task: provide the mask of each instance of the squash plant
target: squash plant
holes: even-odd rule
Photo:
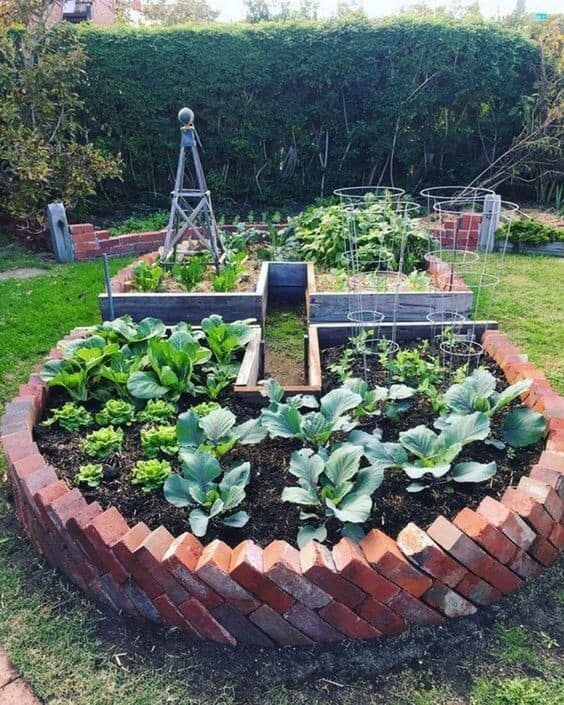
[[[300,513],[300,519],[305,522],[300,527],[297,537],[297,543],[300,548],[310,540],[324,541],[327,536],[326,522],[332,518],[342,523],[341,534],[358,540],[363,534],[360,525],[369,518],[372,508],[371,496],[383,481],[384,473],[383,468],[371,466],[360,469],[360,463],[364,452],[361,446],[345,443],[330,450],[322,449],[315,453],[312,449],[304,448],[293,453],[290,461],[289,472],[298,479],[298,486],[284,488],[281,499],[304,507]]]
[[[223,471],[216,456],[211,453],[196,449],[190,451],[184,451],[181,455],[182,474],[174,474],[167,478],[164,484],[164,495],[166,500],[175,506],[181,508],[187,507],[191,508],[188,519],[192,532],[200,538],[206,534],[210,522],[218,522],[226,526],[237,528],[244,526],[249,521],[249,515],[244,510],[231,513],[246,497],[245,489],[250,479],[250,466],[248,462],[233,465],[229,470]]]

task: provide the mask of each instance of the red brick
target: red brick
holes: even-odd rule
[[[488,606],[498,601],[502,597],[502,593],[491,585],[472,573],[468,573],[460,582],[456,587],[456,591],[471,601],[482,606]]]
[[[75,487],[50,504],[47,508],[47,512],[57,530],[61,532],[65,529],[68,519],[86,508],[87,504],[80,491]]]
[[[35,454],[15,462],[13,465],[13,471],[19,481],[34,472],[43,468],[48,467],[45,460],[41,454]]]
[[[229,566],[229,573],[238,583],[257,596],[281,614],[287,612],[296,600],[264,575],[263,556],[263,549],[250,540],[246,540],[233,549]]]
[[[206,583],[226,600],[233,607],[243,614],[248,614],[260,606],[260,602],[229,575],[229,566],[231,558],[231,549],[223,542],[216,540],[204,548],[197,565],[196,572],[199,578]]]
[[[358,586],[369,595],[386,604],[401,591],[399,587],[384,577],[370,566],[358,544],[347,538],[342,538],[333,548],[332,554],[337,570],[347,579]]]
[[[518,490],[529,496],[535,501],[541,504],[555,522],[559,522],[563,514],[563,504],[561,499],[552,487],[549,485],[529,477],[521,477],[518,486]]]
[[[221,644],[234,646],[236,644],[236,640],[232,634],[220,624],[204,606],[195,597],[191,597],[179,605],[178,610],[185,616],[189,623],[204,639],[208,639]]]
[[[490,497],[485,497],[480,503],[477,509],[477,513],[483,517],[501,531],[522,550],[527,550],[536,537],[535,532],[516,514],[503,504]]]
[[[135,553],[142,543],[151,533],[150,529],[143,523],[138,523],[124,535],[121,538],[113,547],[116,555],[137,582],[140,588],[149,598],[153,599],[164,592],[164,589],[138,560]]]
[[[519,576],[524,579],[535,577],[542,572],[542,566],[523,551],[521,551],[509,562],[508,567]]]
[[[458,583],[466,573],[466,569],[451,557],[432,540],[428,534],[413,523],[409,523],[398,535],[397,544],[404,554],[424,571],[452,587]]]
[[[231,607],[228,603],[224,602],[219,606],[212,611],[213,616],[234,636],[238,643],[250,644],[261,647],[270,647],[275,645],[273,641],[259,628],[249,621],[248,617],[243,615],[239,612]]]
[[[184,533],[171,543],[163,558],[163,564],[185,590],[202,602],[208,609],[212,610],[224,602],[223,598],[219,595],[208,585],[197,577],[195,573],[196,567],[203,550],[201,543],[191,533]]]
[[[552,543],[543,537],[539,536],[537,538],[533,543],[529,550],[530,555],[540,563],[545,566],[550,566],[555,562],[560,552],[554,547]]]
[[[551,532],[549,536],[549,540],[559,551],[564,549],[564,526],[559,523],[557,524],[555,523]]]
[[[165,624],[172,627],[175,627],[190,635],[191,637],[199,639],[200,635],[196,630],[179,611],[171,600],[164,594],[163,594],[156,597],[153,601],[155,607],[164,619]]]
[[[559,453],[545,450],[541,454],[539,460],[539,464],[553,469],[558,471],[564,475],[564,453]]]
[[[362,618],[369,622],[384,634],[398,634],[404,631],[407,627],[406,621],[402,617],[387,606],[369,595],[362,604],[358,606],[355,610]]]
[[[330,550],[315,541],[311,541],[300,550],[300,562],[303,573],[307,578],[320,587],[337,600],[353,608],[362,602],[366,596],[364,592],[341,576],[337,571]]]
[[[34,498],[37,492],[49,486],[58,484],[58,479],[53,469],[49,466],[45,466],[35,471],[29,472],[26,476],[21,478],[21,488],[29,503]]]
[[[442,616],[435,610],[416,598],[408,592],[402,591],[392,599],[389,605],[393,610],[397,612],[409,623],[420,625],[440,624],[444,621]]]
[[[59,480],[51,484],[43,487],[36,492],[34,496],[34,500],[45,522],[47,519],[46,508],[50,503],[69,492],[69,488],[65,481]]]
[[[162,624],[162,617],[146,594],[139,586],[135,580],[130,580],[120,586],[127,595],[136,608],[145,619],[158,624]]]
[[[487,574],[493,564],[493,559],[465,534],[443,516],[439,516],[428,528],[429,535],[441,546],[465,566],[480,577],[487,578]]]
[[[168,571],[163,563],[164,557],[173,540],[173,536],[163,527],[161,526],[146,537],[134,552],[134,557],[160,586],[167,595],[174,603],[179,604],[187,599],[189,594],[176,580]]]
[[[537,532],[545,537],[549,535],[554,522],[551,517],[542,505],[532,499],[519,490],[512,488],[508,488],[502,497],[501,501],[505,505],[525,519],[532,527]]]
[[[539,463],[533,466],[530,473],[530,478],[549,485],[556,491],[562,501],[564,498],[564,475],[563,473]]]
[[[310,638],[303,634],[280,616],[277,612],[267,605],[264,604],[248,616],[250,620],[278,644],[286,646],[295,646],[310,645],[314,643]]]
[[[333,601],[326,605],[319,611],[319,615],[338,630],[350,638],[375,638],[379,637],[383,634],[377,629],[343,604],[335,601]]]
[[[330,642],[342,640],[346,638],[344,634],[333,627],[324,620],[316,613],[297,601],[284,616],[285,619],[307,636],[317,642]]]
[[[311,609],[322,607],[331,601],[331,596],[303,576],[301,569],[299,551],[284,541],[273,541],[265,548],[263,554],[264,570],[267,577],[285,591]]]
[[[511,541],[498,529],[486,520],[485,518],[469,508],[464,508],[453,518],[453,523],[462,531],[502,563],[506,564],[517,552],[517,546]]]
[[[421,597],[428,604],[446,616],[452,618],[467,616],[473,614],[477,611],[476,607],[463,597],[445,585],[437,582]]]
[[[432,580],[410,564],[400,550],[395,541],[379,530],[373,529],[361,540],[360,545],[368,562],[379,572],[416,597],[420,596],[424,592],[431,586]]]

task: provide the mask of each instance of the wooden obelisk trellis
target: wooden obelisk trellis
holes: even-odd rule
[[[181,126],[181,144],[174,189],[172,193],[171,207],[163,251],[163,260],[169,259],[177,246],[187,232],[198,240],[211,253],[214,264],[218,267],[223,251],[223,245],[218,230],[213,210],[210,192],[207,187],[198,149],[198,142],[194,124],[194,112],[188,108],[182,108],[177,115]],[[197,187],[191,188],[186,185],[186,166],[191,156]]]

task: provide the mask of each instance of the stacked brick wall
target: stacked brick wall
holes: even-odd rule
[[[432,233],[439,241],[442,247],[447,248],[451,248],[455,247],[459,250],[470,250],[474,251],[478,248],[479,234],[482,216],[478,213],[466,213],[457,218],[444,219],[441,223],[440,227],[432,229]]]
[[[6,408],[0,429],[18,514],[26,530],[45,557],[88,595],[116,611],[166,626],[178,628],[191,637],[231,645],[241,642],[262,646],[297,645],[397,634],[412,625],[441,624],[445,619],[466,616],[512,592],[554,562],[564,545],[564,399],[553,391],[545,378],[501,332],[487,331],[482,339],[485,348],[501,366],[510,382],[529,377],[534,381],[523,402],[548,418],[546,446],[539,460],[515,487],[509,487],[499,502],[487,496],[475,510],[463,509],[451,520],[441,515],[427,528],[409,523],[395,539],[378,530],[371,530],[359,544],[345,538],[330,549],[313,541],[300,550],[278,540],[262,548],[249,539],[232,548],[217,540],[205,546],[189,532],[175,538],[163,526],[151,531],[143,522],[130,526],[117,509],[87,502],[78,489],[69,487],[44,460],[33,438],[33,429],[45,408],[47,391],[36,370],[20,389],[19,394]],[[85,334],[76,329],[68,338]]]

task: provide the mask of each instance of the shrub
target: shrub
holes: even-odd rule
[[[169,215],[168,211],[157,211],[147,215],[133,215],[123,221],[118,225],[109,228],[108,231],[111,236],[114,236],[136,232],[158,231],[167,227]]]
[[[537,220],[531,219],[530,220],[522,219],[506,223],[496,232],[496,239],[504,241],[507,239],[513,245],[514,249],[518,251],[522,245],[533,247],[544,245],[554,242],[564,242],[564,230],[562,229],[547,225]]]

